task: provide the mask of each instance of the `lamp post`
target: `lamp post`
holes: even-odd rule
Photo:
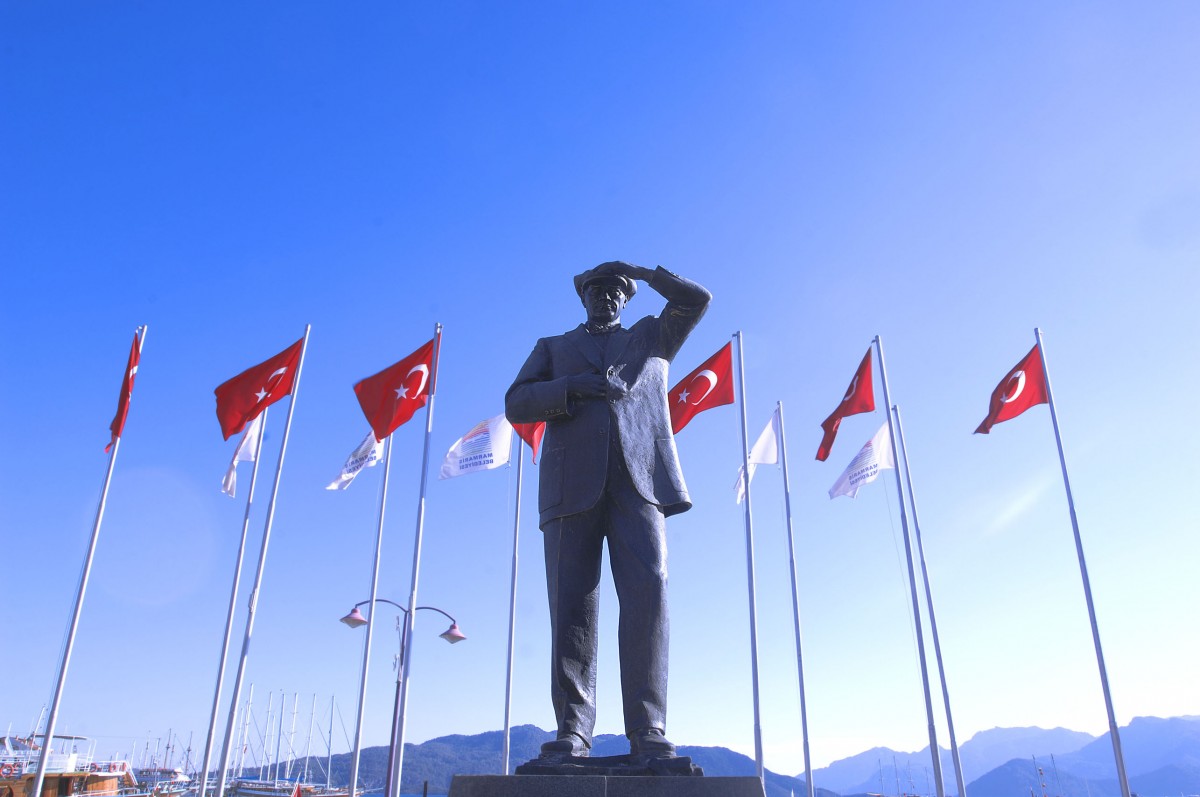
[[[397,755],[397,739],[401,738],[405,718],[401,711],[402,668],[405,656],[407,622],[402,623],[397,615],[397,628],[399,636],[399,652],[396,662],[396,684],[391,733],[389,741],[388,774],[385,790],[386,797],[400,797],[400,767],[395,765],[400,759]],[[417,606],[414,611],[430,610],[440,613],[451,621],[449,628],[439,636],[451,644],[455,644],[467,638],[461,631],[454,617],[440,608],[429,606]],[[360,612],[359,607],[372,603],[372,599],[358,602],[347,615],[339,620],[351,628],[358,628],[368,624],[369,619]],[[409,609],[393,601],[382,598],[373,598],[375,602],[388,604],[396,608],[406,617],[409,613]],[[353,770],[357,772],[357,761],[360,750],[356,748],[354,752],[355,762]],[[350,796],[354,797],[356,784],[350,784]]]

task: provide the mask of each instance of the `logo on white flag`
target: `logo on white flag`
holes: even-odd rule
[[[508,463],[511,453],[512,427],[503,414],[476,424],[468,433],[454,443],[443,460],[439,478],[444,479],[452,478],[477,471],[494,469]]]
[[[875,480],[881,470],[895,468],[895,463],[887,423],[885,422],[876,433],[862,448],[850,463],[829,491],[830,499],[843,495],[854,498],[861,487]]]
[[[324,489],[330,490],[345,490],[364,468],[375,466],[383,458],[384,443],[375,439],[374,431],[368,433],[366,437],[358,447],[349,455],[338,477]]]

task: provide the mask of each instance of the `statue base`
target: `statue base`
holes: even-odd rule
[[[492,775],[460,775],[453,778],[448,797],[764,797],[763,785],[757,777],[663,777],[658,775],[538,774],[534,775],[521,774],[512,776]]]
[[[703,769],[692,764],[690,757],[670,756],[666,757],[636,756],[630,754],[603,757],[545,756],[536,758],[516,768],[516,775],[566,776],[641,777],[664,776],[703,776]]]

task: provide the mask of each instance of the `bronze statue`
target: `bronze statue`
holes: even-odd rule
[[[616,260],[602,264],[573,278],[588,321],[565,334],[539,339],[506,395],[506,415],[512,423],[547,422],[540,471],[539,498],[540,525],[543,531],[552,637],[552,697],[557,723],[557,738],[541,747],[544,759],[588,756],[595,721],[598,591],[605,538],[620,608],[619,648],[625,728],[633,756],[673,757],[676,747],[665,737],[668,655],[667,571],[664,518],[692,507],[678,461],[668,410],[668,366],[706,310],[712,297],[706,289],[659,267],[652,270]],[[668,300],[660,316],[643,318],[628,329],[620,326],[621,311],[636,292],[640,280]]]

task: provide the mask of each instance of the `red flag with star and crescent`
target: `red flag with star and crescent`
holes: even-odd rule
[[[303,337],[282,352],[228,380],[215,389],[216,401],[216,412],[225,440],[240,432],[269,406],[292,392],[304,342]]]
[[[735,399],[732,375],[732,343],[728,343],[717,352],[676,384],[668,393],[668,401],[673,433],[677,434],[699,413],[712,408],[733,403]]]
[[[414,415],[416,411],[426,404],[431,386],[434,348],[436,339],[432,339],[411,354],[386,369],[355,384],[354,389],[362,409],[378,441],[382,441]]]
[[[103,449],[107,454],[121,436],[127,418],[132,391],[140,360],[140,346],[139,335],[135,332],[121,389],[116,413],[110,425],[111,437],[109,444]]]
[[[841,422],[847,416],[874,411],[872,371],[872,350],[870,345],[840,403],[831,415],[821,424],[824,434],[816,456],[817,461],[825,461],[829,455]]]
[[[1014,418],[1034,406],[1048,402],[1043,365],[1039,349],[1037,345],[1004,377],[994,390],[991,397],[988,415],[974,433],[988,434],[993,425]]]
[[[546,423],[542,421],[530,423],[517,423],[511,424],[518,435],[532,449],[532,460],[536,465],[537,457],[546,428]]]

